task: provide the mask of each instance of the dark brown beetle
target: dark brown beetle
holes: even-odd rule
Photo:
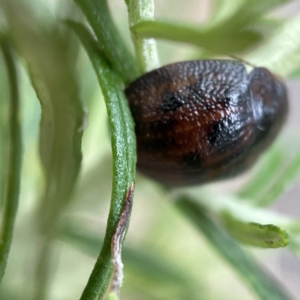
[[[184,186],[205,183],[234,176],[252,166],[262,152],[267,148],[277,135],[286,117],[288,108],[287,92],[284,83],[265,68],[256,68],[248,75],[243,63],[227,60],[203,60],[174,63],[150,72],[142,76],[130,84],[125,90],[136,126],[138,157],[138,169],[155,180],[170,186]]]

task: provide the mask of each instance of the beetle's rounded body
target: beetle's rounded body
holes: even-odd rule
[[[217,60],[203,60],[182,62],[165,66],[142,76],[128,86],[125,90],[136,126],[138,157],[138,169],[147,175],[167,185],[175,186],[193,185],[231,177],[238,174],[253,164],[264,149],[272,142],[282,126],[287,113],[287,95],[285,85],[265,68],[256,68],[248,75],[243,64],[235,61]]]

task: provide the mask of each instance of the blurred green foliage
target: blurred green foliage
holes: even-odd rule
[[[0,41],[2,49],[5,41],[9,43],[17,69],[21,99],[21,119],[24,149],[22,172],[15,175],[14,179],[21,179],[20,203],[15,226],[13,243],[9,253],[10,241],[3,242],[6,231],[2,225],[1,241],[6,248],[4,256],[10,255],[0,291],[0,299],[59,299],[79,299],[85,287],[100,249],[104,246],[88,285],[93,296],[84,296],[80,299],[101,299],[113,271],[110,249],[110,241],[120,214],[127,187],[134,179],[135,146],[132,126],[122,88],[142,71],[155,66],[158,61],[149,61],[156,50],[155,42],[145,43],[145,38],[163,39],[158,44],[158,52],[162,62],[185,60],[192,58],[221,58],[235,55],[257,65],[262,65],[287,78],[299,78],[300,52],[300,12],[295,12],[291,18],[277,18],[273,11],[292,1],[276,0],[254,0],[209,1],[209,15],[203,24],[192,23],[182,16],[182,22],[171,21],[166,15],[162,20],[151,21],[153,1],[140,1],[138,10],[128,9],[132,33],[130,38],[127,10],[124,1],[86,0],[66,1],[3,0],[0,4]],[[289,249],[300,256],[300,224],[298,220],[278,213],[271,213],[266,207],[274,203],[298,177],[300,170],[300,136],[286,131],[263,158],[243,186],[230,192],[223,191],[220,185],[171,191],[141,176],[136,179],[135,202],[127,239],[123,251],[125,279],[121,294],[121,299],[225,299],[291,299],[281,286],[252,259],[253,255],[262,261],[269,250],[257,252],[242,247],[237,242],[260,247],[282,247],[289,243]],[[0,62],[0,198],[2,223],[9,218],[13,230],[14,222],[6,212],[10,203],[8,198],[10,143],[16,135],[9,136],[9,124],[18,124],[9,114],[12,81],[6,68],[7,58],[2,54]],[[190,12],[204,8],[204,1],[192,6],[192,1],[170,1],[164,1],[163,6],[180,13],[182,5],[190,6]],[[127,0],[129,8],[135,7],[135,0]],[[112,188],[112,203],[109,216],[109,199]],[[13,150],[20,151],[21,147],[15,146]],[[105,233],[107,218],[109,230]],[[0,260],[2,269],[6,264]],[[98,87],[97,76],[102,90]]]

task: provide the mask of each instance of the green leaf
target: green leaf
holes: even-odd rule
[[[288,248],[292,251],[299,257],[300,257],[300,224],[299,220],[298,220],[293,223],[291,223],[288,227],[287,225],[287,229],[289,233],[289,238],[290,242],[289,243]]]
[[[291,1],[289,0],[270,0],[266,1],[254,0],[241,0],[225,1],[215,0],[215,8],[213,21],[215,22],[217,21],[225,26],[225,24],[233,26],[244,26],[249,24],[253,24],[255,20],[264,16],[269,12],[274,9],[283,4]]]
[[[1,285],[0,295],[0,299],[11,300],[30,300],[25,296],[23,294],[21,298],[15,290],[13,291],[9,289],[2,286]]]
[[[128,189],[135,180],[136,145],[133,122],[126,98],[122,89],[122,82],[118,75],[110,69],[97,44],[87,29],[81,24],[70,21],[67,24],[74,30],[88,54],[94,68],[99,81],[106,104],[110,128],[113,159],[113,186],[111,203],[106,232],[102,249],[87,285],[82,295],[81,299],[101,299],[107,288],[113,269],[111,251],[111,241],[120,218]]]
[[[289,249],[298,256],[299,259],[300,257],[300,236],[299,232],[296,236],[296,234],[291,234],[290,237]]]
[[[229,18],[232,14],[234,14],[239,7],[245,3],[245,0],[233,0],[229,1],[217,0],[213,0],[213,9],[211,18],[210,22],[214,24],[224,20],[225,19]]]
[[[9,83],[6,72],[5,62],[2,55],[0,55],[0,209],[2,210],[4,203],[4,198],[5,186],[7,175],[7,171],[8,143],[9,143],[8,138],[8,127],[9,119],[8,121],[9,109],[9,90],[8,92]],[[1,35],[0,36],[0,43],[2,42]]]
[[[291,2],[288,0],[270,0],[266,1],[256,0],[249,0],[240,2],[241,5],[231,6],[232,10],[232,14],[229,14],[226,19],[220,22],[216,27],[223,28],[227,28],[227,30],[232,30],[235,28],[243,28],[249,25],[253,25],[258,19],[265,15],[272,10],[285,3]]]
[[[9,141],[7,157],[8,164],[7,165],[8,169],[5,190],[4,207],[0,239],[0,284],[4,275],[7,263],[9,253],[13,237],[13,233],[14,229],[19,200],[21,169],[22,143],[21,139],[20,116],[20,105],[17,70],[11,48],[7,41],[3,40],[0,45],[2,49],[4,60],[6,64],[7,75],[10,88],[9,111],[8,125],[9,133],[8,141]]]
[[[175,203],[183,214],[185,214],[189,221],[191,221],[206,237],[212,244],[219,253],[237,272],[248,286],[252,288],[253,293],[261,300],[287,300],[291,298],[284,292],[282,288],[255,263],[236,242],[229,237],[213,220],[212,216],[202,206],[186,197],[179,197]]]
[[[296,71],[291,72],[288,77],[292,79],[299,79],[300,77],[300,68],[298,69],[294,70]]]
[[[39,231],[45,237],[40,244],[37,269],[36,299],[41,300],[45,298],[49,277],[48,267],[51,267],[51,245],[60,221],[60,214],[69,202],[74,188],[81,164],[81,141],[84,125],[84,114],[80,100],[74,63],[71,53],[70,41],[66,33],[54,23],[48,27],[44,27],[27,8],[20,1],[6,1],[6,14],[11,35],[17,50],[25,62],[34,88],[41,105],[40,141],[40,155],[45,177],[45,188],[42,195],[39,210],[37,215],[38,221],[36,225]]]
[[[113,67],[119,74],[125,83],[128,83],[140,75],[133,57],[127,48],[111,17],[106,0],[74,0],[82,10],[98,38],[99,46]]]
[[[217,4],[217,10],[222,11],[218,17],[218,13],[213,21],[204,26],[191,25],[174,23],[167,21],[143,21],[131,27],[132,32],[138,36],[146,38],[156,38],[188,43],[201,47],[206,51],[216,54],[222,54],[229,55],[233,53],[247,50],[263,40],[263,36],[269,37],[271,32],[278,24],[261,18],[270,11],[282,4],[290,2],[286,0],[273,0],[269,1],[251,0],[247,1],[237,1],[228,3],[221,6]]]
[[[229,213],[235,218],[244,222],[250,222],[255,221],[256,223],[267,224],[276,224],[276,225],[284,228],[288,228],[294,224],[295,220],[287,216],[256,206],[249,201],[245,201],[237,196],[233,194],[218,193],[213,190],[209,188],[201,188],[188,191],[184,193],[197,200],[203,205],[220,217],[225,213]]]
[[[245,59],[255,65],[262,65],[268,68],[281,76],[287,76],[296,71],[300,63],[300,43],[299,39],[300,29],[300,13],[297,16],[283,23],[270,37],[270,39],[265,42],[263,46],[258,48],[245,57]]]
[[[259,195],[265,191],[268,186],[280,172],[282,168],[286,161],[286,147],[284,150],[280,145],[276,144],[266,153],[260,163],[259,168],[255,173],[248,181],[244,187],[238,192],[237,196],[243,199],[253,202]]]
[[[285,168],[281,170],[280,176],[277,177],[272,183],[269,187],[267,191],[259,196],[256,200],[256,205],[262,206],[266,206],[275,201],[280,195],[284,193],[291,184],[299,177],[300,173],[300,148],[297,155],[288,163],[288,164]]]
[[[286,138],[284,137],[277,143],[264,156],[258,169],[246,185],[236,195],[243,200],[251,201],[254,204],[258,206],[267,206],[274,202],[300,175],[300,139],[291,135]]]
[[[187,25],[160,21],[145,21],[131,27],[131,31],[138,36],[146,38],[155,38],[188,43],[198,46],[215,53],[224,54],[235,52],[243,51],[261,41],[262,36],[260,34],[249,29],[244,29],[232,31],[226,31],[216,28],[206,29],[191,25]]]
[[[74,66],[74,62],[69,61],[69,42],[59,28],[55,28],[51,31],[47,31],[37,21],[24,6],[16,8],[14,1],[10,1],[7,13],[12,36],[18,51],[25,61],[34,87],[41,105],[42,111],[40,130],[40,153],[46,179],[46,186],[42,201],[40,218],[44,228],[49,228],[49,224],[56,222],[56,215],[69,200],[78,174],[81,162],[81,140],[83,129],[84,114],[79,97],[79,93]]]
[[[286,231],[274,225],[270,224],[265,225],[253,222],[244,222],[234,217],[228,212],[224,212],[221,216],[221,221],[225,227],[233,237],[242,243],[253,246],[263,248],[279,248],[287,246],[289,242],[289,237]]]

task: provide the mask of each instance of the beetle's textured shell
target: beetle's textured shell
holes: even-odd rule
[[[235,61],[210,60],[181,62],[169,65],[153,71],[142,76],[128,86],[125,90],[136,126],[136,130],[138,154],[138,169],[154,179],[168,185],[190,185],[203,183],[230,177],[239,173],[254,163],[260,154],[272,141],[281,127],[287,113],[287,98],[285,85],[267,70],[263,68],[256,68],[248,75],[243,64]]]

